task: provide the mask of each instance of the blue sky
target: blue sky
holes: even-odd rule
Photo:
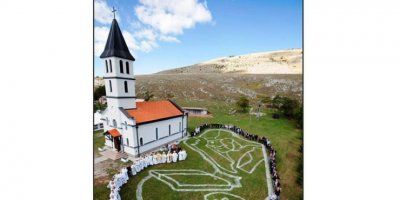
[[[95,76],[103,76],[103,64],[98,55],[102,50],[112,18],[111,7],[114,6],[117,10],[117,19],[130,49],[136,60],[134,64],[135,74],[148,74],[167,69],[184,66],[219,57],[280,49],[301,48],[302,44],[302,0],[254,0],[250,1],[240,0],[211,0],[207,1],[197,0],[125,0],[121,1],[113,0],[95,0]]]

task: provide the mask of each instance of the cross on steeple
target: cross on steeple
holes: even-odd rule
[[[116,11],[113,5],[113,11],[112,9],[114,20],[115,18],[115,13],[117,10]]]

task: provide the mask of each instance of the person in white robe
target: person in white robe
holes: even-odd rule
[[[135,176],[137,173],[135,168],[135,164],[134,162],[131,166],[131,170],[132,168],[131,172],[132,176]]]
[[[152,158],[153,159],[152,163],[153,161],[153,165],[155,165],[159,164],[157,158],[157,154],[154,154]]]
[[[144,168],[144,164],[143,159],[141,156],[139,159],[139,164],[141,172]]]
[[[166,163],[167,157],[167,156],[164,151],[161,156],[161,163]]]
[[[148,154],[147,156],[148,166],[151,166],[152,164],[152,156],[153,158],[152,154]]]
[[[163,163],[163,155],[159,153],[157,153],[157,160],[158,164],[165,163],[164,161]],[[164,152],[163,151],[163,153],[164,153]]]
[[[120,171],[122,172],[123,184],[126,184],[129,179],[128,172],[129,171],[125,168],[124,168]]]
[[[177,162],[178,156],[178,154],[174,151],[172,155],[172,160],[173,162]]]
[[[183,151],[182,150],[178,152],[178,160],[181,161],[183,160]]]
[[[172,154],[169,152],[168,151],[167,158],[167,163],[171,163],[172,161]]]
[[[149,155],[149,165],[153,165],[154,164],[153,161],[153,153]]]
[[[181,153],[182,153],[182,157],[183,159],[181,160],[185,160],[187,158],[187,154],[185,150],[182,150]]]
[[[134,168],[135,166],[135,170],[138,174],[141,170],[139,159],[136,159],[135,164]]]

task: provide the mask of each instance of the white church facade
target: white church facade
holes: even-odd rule
[[[103,60],[105,73],[104,78],[106,91],[107,107],[101,114],[105,132],[105,145],[112,148],[116,151],[123,152],[136,156],[148,151],[153,150],[161,146],[178,140],[186,136],[188,115],[177,104],[170,100],[141,102],[136,101],[135,81],[133,63],[135,59],[130,53],[117,22],[114,18],[113,20],[105,48],[100,57]]]

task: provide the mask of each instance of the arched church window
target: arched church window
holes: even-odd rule
[[[117,127],[117,123],[115,119],[113,119],[113,126],[116,127]]]
[[[109,120],[107,116],[106,119],[106,124],[109,125]]]
[[[129,146],[129,141],[127,137],[126,140],[126,145]]]
[[[112,92],[112,85],[111,80],[109,80],[110,92]]]
[[[143,138],[140,138],[140,146],[143,146]]]
[[[128,127],[126,120],[124,124],[126,131],[127,129],[127,125]]]
[[[128,93],[128,85],[127,81],[124,81],[124,85],[125,93]]]
[[[110,72],[111,74],[112,72],[112,64],[111,60],[109,60]]]
[[[108,64],[107,60],[105,60],[106,68],[106,72],[107,74],[109,70],[108,69]]]
[[[123,70],[123,61],[121,60],[119,61],[120,67],[120,73],[124,73]]]
[[[129,74],[129,62],[127,60],[126,65],[126,73]]]

